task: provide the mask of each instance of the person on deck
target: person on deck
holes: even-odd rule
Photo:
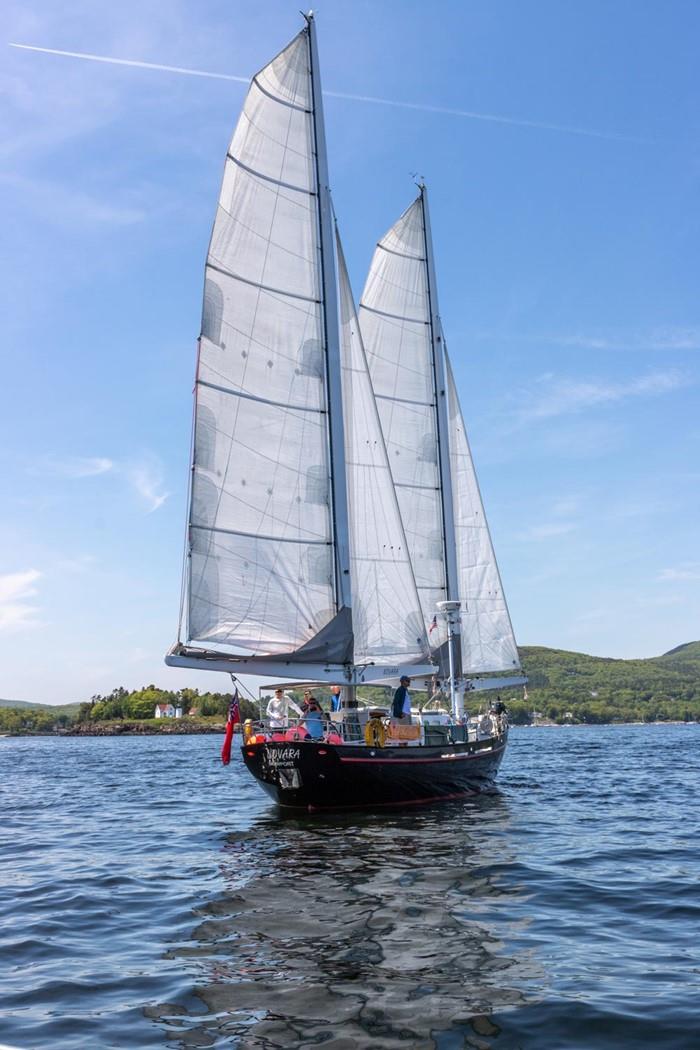
[[[280,688],[275,690],[275,694],[269,702],[267,706],[266,713],[270,721],[270,728],[288,728],[290,717],[290,708],[297,716],[301,717],[302,711],[291,697],[290,697]]]
[[[410,724],[411,720],[411,702],[408,688],[411,679],[407,676],[402,676],[400,680],[400,684],[395,692],[392,707],[392,713],[393,717],[400,720],[404,724]]]
[[[330,686],[331,698],[331,711],[334,712],[339,711],[342,705],[342,690],[341,686],[335,684]]]
[[[317,739],[323,738],[324,730],[324,713],[320,704],[308,689],[304,694],[302,706],[303,718],[303,723],[302,723],[311,737]]]

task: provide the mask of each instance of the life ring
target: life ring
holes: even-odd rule
[[[367,723],[365,728],[364,737],[366,745],[370,747],[382,748],[385,746],[386,732],[383,722],[378,718],[372,718]]]

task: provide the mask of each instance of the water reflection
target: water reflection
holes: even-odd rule
[[[377,816],[280,817],[275,810],[266,812],[248,830],[226,836],[221,864],[228,892],[203,908],[190,944],[177,946],[169,955],[196,961],[200,974],[194,989],[204,1012],[192,1014],[164,1007],[152,1012],[168,1029],[170,1046],[294,1047],[321,1044],[330,1047],[490,1047],[501,1029],[490,1017],[492,1012],[526,1002],[524,989],[543,976],[527,953],[514,954],[503,942],[518,935],[508,906],[525,893],[518,881],[518,865],[507,845],[508,804],[499,794],[417,812]]]

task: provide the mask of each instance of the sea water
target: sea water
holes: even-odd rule
[[[226,769],[219,762],[219,737],[0,738],[0,1042],[17,1048],[298,1047],[483,1049],[700,1048],[700,910],[698,785],[700,769],[700,726],[694,725],[514,729],[495,793],[457,803],[381,814],[282,815],[236,760]]]

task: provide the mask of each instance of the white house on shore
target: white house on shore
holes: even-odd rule
[[[154,718],[182,718],[182,707],[175,707],[171,704],[164,704],[156,704]]]

